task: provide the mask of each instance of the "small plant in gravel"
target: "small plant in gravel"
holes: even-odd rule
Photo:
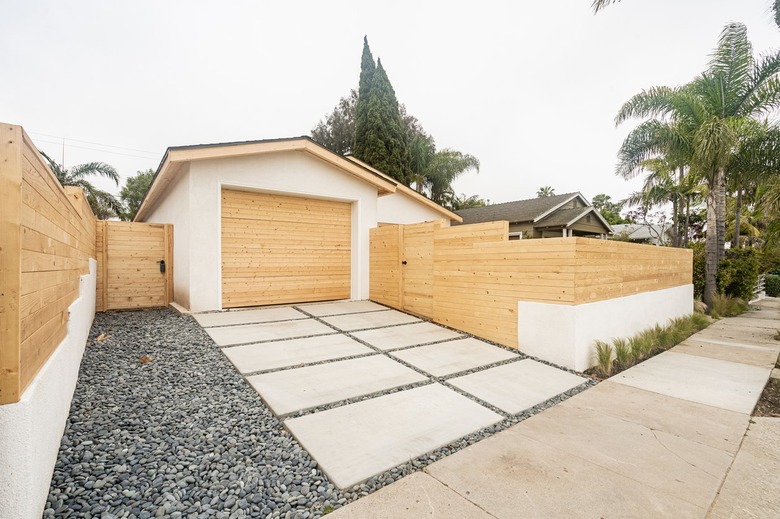
[[[605,377],[611,375],[613,366],[613,349],[611,345],[603,341],[598,340],[595,342],[596,350],[597,369],[599,370],[599,374]]]
[[[612,344],[615,355],[615,363],[622,367],[633,364],[634,358],[633,351],[627,339],[623,338],[617,338],[612,341]]]
[[[613,339],[611,344],[601,341],[596,341],[596,356],[597,364],[594,370],[597,375],[603,378],[613,375],[674,346],[682,342],[695,333],[707,327],[712,322],[708,316],[698,313],[694,313],[688,316],[672,319],[666,326],[656,325],[640,332],[629,338],[621,338]],[[780,341],[780,330],[778,334]]]

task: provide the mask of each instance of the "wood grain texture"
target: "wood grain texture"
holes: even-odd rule
[[[0,404],[17,401],[43,365],[67,334],[68,308],[79,295],[79,276],[89,273],[89,259],[95,256],[95,218],[80,187],[63,188],[21,127],[3,124],[0,146],[0,208],[3,243],[0,249],[0,273],[3,288],[0,303]]]
[[[351,272],[351,203],[224,189],[222,193],[222,304],[223,308],[342,299],[350,298]]]
[[[371,231],[370,298],[375,301],[425,316],[436,322],[512,347],[518,347],[517,330],[517,302],[523,301],[568,305],[582,304],[690,284],[692,280],[692,252],[688,250],[582,238],[558,238],[508,241],[508,222],[489,223],[427,229],[424,224],[380,227]],[[412,271],[398,265],[405,257],[415,258],[420,266]]]
[[[172,285],[172,225],[166,224],[110,221],[98,222],[95,247],[98,254],[97,307],[99,311],[122,310],[165,307],[170,303],[173,294]],[[165,273],[160,272],[160,263],[164,259],[166,266]]]

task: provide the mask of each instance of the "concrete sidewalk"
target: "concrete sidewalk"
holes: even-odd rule
[[[780,517],[780,419],[750,419],[750,415],[768,379],[780,351],[780,343],[772,338],[780,327],[780,300],[767,298],[746,316],[721,320],[676,347],[485,440],[452,455],[331,514],[334,519],[371,517],[375,518],[424,517],[470,518],[567,517]]]

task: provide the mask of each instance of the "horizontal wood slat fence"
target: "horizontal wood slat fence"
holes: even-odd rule
[[[49,357],[67,334],[68,308],[79,295],[79,277],[89,272],[89,259],[95,257],[95,218],[80,188],[62,187],[22,127],[0,123],[0,236],[2,240],[0,247],[0,396],[0,404],[16,402]]]
[[[692,280],[692,254],[690,250],[575,237],[508,241],[508,221],[445,227],[434,223],[383,226],[370,230],[370,299],[386,305],[420,315],[437,322],[514,348],[518,347],[517,302],[522,301],[575,305],[690,284]]]

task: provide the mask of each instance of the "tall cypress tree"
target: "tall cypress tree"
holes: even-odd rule
[[[411,158],[407,141],[404,122],[400,113],[399,106],[395,93],[380,60],[378,60],[368,94],[366,119],[364,128],[356,127],[356,133],[361,135],[355,139],[364,139],[365,147],[361,149],[359,156],[357,146],[355,152],[356,157],[407,185],[411,182]]]
[[[367,36],[364,36],[364,42],[361,61],[361,70],[359,82],[358,95],[355,111],[355,136],[353,148],[353,152],[356,157],[362,160],[367,146],[365,138],[366,132],[369,93],[376,66],[368,43]]]

